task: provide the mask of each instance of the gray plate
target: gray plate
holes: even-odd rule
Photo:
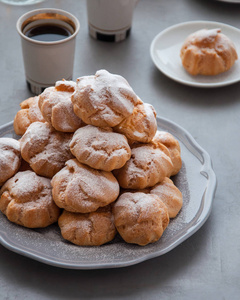
[[[175,176],[172,179],[183,194],[183,207],[177,217],[171,220],[169,225],[159,241],[143,247],[126,243],[118,236],[111,242],[105,245],[97,247],[82,247],[74,245],[64,240],[61,236],[59,228],[56,224],[50,226],[44,229],[30,229],[19,226],[9,222],[5,216],[0,212],[0,240],[1,244],[12,251],[47,264],[63,268],[78,269],[93,269],[122,267],[132,265],[165,254],[174,248],[196,232],[204,223],[207,219],[211,211],[214,196],[216,188],[216,177],[212,168],[210,157],[197,143],[189,133],[178,125],[166,119],[161,118],[157,118],[158,124],[158,129],[170,132],[179,140],[182,152],[183,165],[181,171]],[[14,133],[13,126],[13,122],[0,127],[0,137],[6,136],[11,137],[18,138]]]

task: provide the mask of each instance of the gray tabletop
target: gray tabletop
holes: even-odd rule
[[[19,103],[31,95],[25,82],[20,40],[15,28],[16,21],[20,15],[35,8],[52,7],[64,9],[72,13],[80,20],[81,28],[77,39],[74,69],[74,79],[80,76],[93,74],[99,69],[104,68],[111,72],[124,76],[143,101],[153,104],[159,116],[172,120],[190,132],[195,139],[211,156],[218,183],[212,211],[206,223],[191,237],[171,251],[164,255],[133,266],[116,269],[90,270],[73,270],[63,269],[44,264],[12,252],[0,245],[0,299],[239,299],[240,289],[240,208],[239,201],[240,189],[239,158],[240,140],[239,136],[240,118],[240,83],[225,87],[209,89],[189,87],[179,84],[164,76],[154,65],[150,58],[149,49],[152,40],[162,30],[172,25],[186,21],[203,20],[222,22],[240,28],[240,5],[208,0],[141,0],[136,7],[131,35],[126,41],[116,44],[100,42],[89,37],[85,1],[57,1],[49,0],[36,5],[19,7],[0,4],[0,125],[11,122],[19,108]]]

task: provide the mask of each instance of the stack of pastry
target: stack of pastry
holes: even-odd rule
[[[176,217],[182,206],[182,194],[169,177],[178,173],[182,164],[179,143],[169,132],[157,131],[156,113],[152,105],[145,103],[138,97],[125,79],[118,75],[111,74],[105,70],[99,70],[95,75],[81,77],[75,82],[62,80],[56,83],[55,87],[48,88],[38,96],[24,101],[14,120],[14,128],[17,134],[22,135],[19,141],[8,138],[0,138],[0,160],[5,162],[0,166],[0,184],[3,185],[0,192],[0,209],[10,221],[29,228],[44,227],[57,221],[63,238],[77,245],[98,246],[113,240],[117,231],[125,242],[145,245],[157,241],[162,235],[169,223],[169,219]],[[7,176],[1,176],[4,172]]]

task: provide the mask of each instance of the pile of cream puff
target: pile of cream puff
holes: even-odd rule
[[[182,206],[182,194],[170,178],[181,170],[182,163],[179,143],[170,133],[157,130],[156,112],[152,105],[145,103],[138,97],[129,84],[122,76],[109,73],[105,70],[98,70],[95,75],[79,77],[76,82],[63,80],[56,82],[55,86],[47,88],[40,95],[27,99],[20,104],[21,108],[16,115],[14,121],[14,130],[21,138],[17,140],[10,138],[0,138],[0,210],[11,222],[30,228],[46,227],[57,221],[63,238],[77,245],[86,246],[98,246],[112,241],[117,232],[125,242],[144,245],[158,241],[169,224],[170,218],[176,218]]]

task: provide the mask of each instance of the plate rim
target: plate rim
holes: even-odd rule
[[[206,186],[204,193],[206,197],[204,215],[200,222],[197,222],[193,228],[183,235],[182,235],[167,247],[159,251],[155,251],[141,256],[135,259],[128,260],[124,262],[112,262],[95,264],[89,263],[85,264],[79,263],[69,263],[58,260],[54,260],[54,256],[50,259],[45,256],[41,256],[28,250],[24,250],[23,247],[17,247],[14,242],[8,237],[3,235],[1,230],[0,233],[0,244],[11,251],[43,263],[60,268],[84,270],[89,269],[89,270],[96,269],[105,269],[125,267],[137,264],[147,260],[161,256],[167,253],[176,247],[191,236],[202,227],[207,220],[211,212],[214,198],[217,186],[217,180],[216,175],[213,169],[212,161],[207,151],[203,149],[188,131],[176,123],[166,118],[157,116],[157,122],[163,123],[172,128],[181,132],[184,136],[200,154],[203,158],[205,163],[202,166],[201,175],[208,177],[208,183]],[[13,125],[13,121],[0,126],[0,131],[6,129],[10,130]]]
[[[195,24],[209,24],[218,26],[222,26],[229,29],[233,30],[239,33],[240,36],[240,29],[231,25],[225,23],[213,21],[203,20],[196,20],[194,21],[188,21],[175,24],[168,27],[164,29],[155,36],[152,41],[150,45],[150,55],[152,60],[154,64],[160,72],[162,72],[164,75],[173,80],[184,85],[200,88],[213,88],[226,86],[234,84],[240,81],[240,75],[238,79],[228,81],[213,83],[207,83],[195,82],[184,80],[183,80],[177,76],[172,76],[160,67],[155,56],[154,52],[156,47],[156,43],[161,36],[171,31],[180,27],[183,27]]]

